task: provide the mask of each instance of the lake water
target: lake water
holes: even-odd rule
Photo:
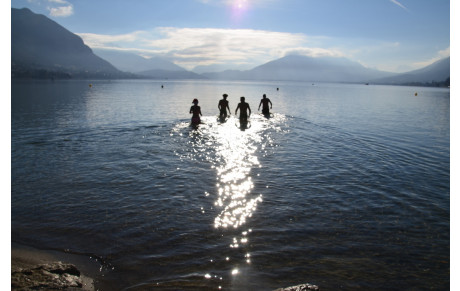
[[[317,284],[322,290],[448,290],[450,279],[450,89],[362,85],[296,83],[292,82],[148,81],[118,81],[84,81],[12,81],[12,175],[11,211],[12,241],[44,249],[59,250],[78,255],[97,266],[93,274],[99,290],[268,290],[305,283]],[[240,96],[245,96],[253,111],[247,128],[241,128],[233,114]],[[217,104],[224,92],[228,94],[232,117],[222,124],[217,119]],[[192,98],[199,98],[203,119],[197,130],[189,126]],[[256,110],[264,92],[273,103],[272,118],[266,119]]]

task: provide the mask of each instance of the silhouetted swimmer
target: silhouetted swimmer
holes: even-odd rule
[[[277,91],[279,91],[279,88],[277,88]]]
[[[161,84],[161,88],[164,88],[163,84],[162,86]]]
[[[251,110],[249,104],[245,102],[245,97],[241,97],[240,99],[241,101],[238,105],[235,111],[235,115],[237,115],[237,111],[240,110],[240,117],[239,115],[240,122],[246,123],[249,116],[250,116],[251,112]],[[249,115],[248,113],[249,111]]]
[[[193,103],[195,105],[191,106],[190,111],[189,113],[193,114],[191,120],[192,125],[197,125],[201,123],[200,116],[202,116],[200,106],[198,106],[198,100],[194,98]]]
[[[219,118],[221,119],[225,119],[227,116],[227,109],[228,107],[228,112],[231,116],[231,110],[230,112],[229,104],[228,100],[226,100],[228,95],[227,94],[223,94],[223,99],[220,100],[218,104],[218,108],[220,111]]]
[[[272,107],[272,102],[266,96],[266,94],[263,94],[263,98],[261,100],[259,104],[258,110],[260,110],[261,105],[263,105],[262,108],[262,114],[266,116],[269,116],[270,114],[270,110]],[[268,104],[269,105],[270,103],[270,108],[269,108]]]

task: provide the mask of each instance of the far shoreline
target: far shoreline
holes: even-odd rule
[[[211,81],[222,82],[268,82],[272,83],[283,82],[288,82],[312,84],[313,86],[317,84],[333,84],[375,86],[393,86],[410,87],[431,88],[450,89],[450,82],[443,81],[421,82],[383,82],[361,81],[352,82],[340,81],[322,81],[300,80],[283,80],[261,79],[229,79],[207,78],[194,78],[190,79],[184,78],[151,78],[143,76],[135,78],[106,78],[97,76],[93,77],[71,77],[67,78],[59,77],[44,77],[22,76],[23,77],[11,76],[11,82],[18,81],[88,81],[86,82],[95,81],[141,81],[164,82],[162,83],[171,82],[191,81],[200,82],[202,81],[207,82]]]

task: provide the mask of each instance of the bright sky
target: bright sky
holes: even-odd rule
[[[312,56],[343,56],[369,67],[391,72],[403,72],[419,68],[450,55],[450,0],[166,0],[162,1],[146,0],[11,0],[11,6],[15,8],[27,7],[36,13],[44,14],[72,32],[81,36],[87,45],[93,48],[106,48],[135,51],[144,56],[162,56],[187,69],[193,69],[198,66],[207,66],[210,71],[214,68],[233,69],[249,69],[291,53],[297,53]]]

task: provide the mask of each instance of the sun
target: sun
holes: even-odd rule
[[[232,0],[228,2],[231,3],[231,11],[233,20],[235,24],[240,22],[239,21],[243,19],[249,10],[250,6],[250,4],[248,0]]]
[[[247,4],[247,0],[237,0],[236,2],[236,6],[238,9],[242,9],[246,8]]]

